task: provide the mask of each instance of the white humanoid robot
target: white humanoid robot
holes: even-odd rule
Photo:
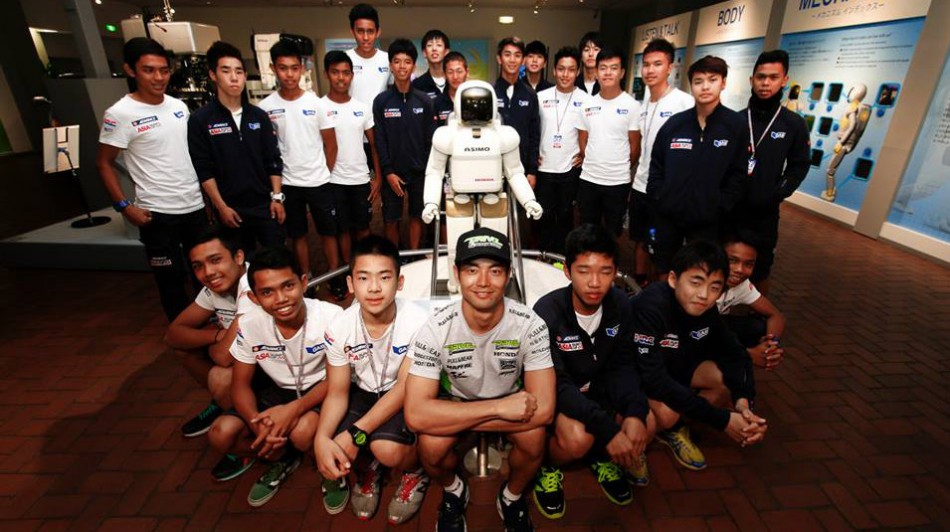
[[[840,128],[837,134],[838,140],[833,150],[834,154],[826,170],[826,189],[821,194],[822,199],[831,202],[835,202],[837,189],[835,174],[844,157],[854,149],[861,139],[871,117],[871,107],[863,102],[867,94],[867,87],[861,83],[856,83],[849,91],[847,96],[848,105],[839,122]]]
[[[508,223],[508,207],[507,196],[503,191],[503,179],[507,177],[512,191],[530,218],[538,220],[543,212],[526,177],[520,160],[519,147],[520,137],[514,128],[502,125],[496,111],[496,97],[492,86],[482,81],[467,81],[458,88],[455,103],[455,109],[447,124],[437,129],[433,137],[432,145],[425,176],[423,221],[430,224],[439,214],[445,170],[448,162],[450,191],[446,196],[446,222],[450,279],[448,283],[449,292],[457,292],[458,284],[453,269],[457,240],[460,235],[476,226],[487,227],[507,235]]]

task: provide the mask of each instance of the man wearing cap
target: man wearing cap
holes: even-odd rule
[[[420,460],[433,481],[444,488],[436,530],[465,530],[465,511],[470,491],[456,471],[458,460],[453,448],[465,431],[502,432],[513,447],[508,457],[509,475],[499,492],[497,505],[507,530],[533,530],[523,493],[533,480],[544,454],[547,424],[554,418],[555,379],[546,324],[531,309],[503,296],[510,274],[511,251],[508,239],[501,233],[485,228],[479,228],[459,236],[455,263],[462,299],[437,311],[417,332],[410,353],[412,364],[406,386],[405,416],[407,424],[418,436]]]

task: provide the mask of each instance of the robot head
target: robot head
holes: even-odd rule
[[[867,93],[867,88],[865,84],[858,83],[853,85],[849,91],[847,98],[849,102],[861,102],[866,97]]]
[[[493,87],[485,81],[473,80],[464,82],[458,89],[455,101],[455,115],[463,125],[486,125],[491,123],[495,117],[497,102]]]

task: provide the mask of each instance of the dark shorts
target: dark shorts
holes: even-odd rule
[[[628,213],[629,215],[629,236],[632,241],[646,243],[649,239],[649,232],[652,226],[652,219],[650,213],[650,206],[647,194],[633,189],[631,193]]]
[[[297,399],[296,390],[282,388],[270,381],[269,385],[263,386],[259,390],[255,390],[256,405],[259,412],[263,412],[269,408],[280,405],[287,404]],[[248,420],[244,419],[236,409],[233,407],[223,412],[224,415],[229,415],[240,418],[248,426]],[[318,413],[320,412],[320,405],[318,405],[311,410]],[[307,393],[310,389],[302,391],[302,395]],[[252,389],[254,389],[254,384],[252,381]]]
[[[337,215],[333,193],[330,185],[326,184],[316,187],[301,187],[285,185],[281,189],[286,194],[285,205],[286,218],[285,223],[288,234],[291,238],[298,238],[307,235],[308,229],[307,213],[308,207],[318,233],[323,236],[332,236],[336,234]]]
[[[627,208],[627,200],[630,189],[630,184],[614,185],[599,185],[581,179],[579,183],[577,193],[577,202],[580,213],[581,223],[603,224],[605,228],[615,236],[619,236],[622,231],[623,218]]]
[[[424,204],[423,196],[425,177],[423,172],[415,175],[400,175],[405,182],[403,189],[408,199],[408,213],[410,217],[420,218]],[[401,220],[404,201],[405,197],[400,197],[392,190],[384,176],[384,180],[382,184],[382,213],[384,222],[396,222]]]
[[[402,409],[371,433],[368,438],[370,443],[377,440],[384,440],[406,445],[413,445],[416,440],[416,435],[407,428]],[[348,411],[336,432],[341,433],[345,431],[361,418],[378,402],[381,397],[361,389],[354,384],[351,388],[349,396]]]
[[[337,234],[342,234],[352,230],[364,230],[369,228],[372,215],[372,205],[368,199],[371,189],[370,183],[359,185],[330,184],[336,208],[336,220]]]

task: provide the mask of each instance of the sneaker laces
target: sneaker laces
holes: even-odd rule
[[[260,483],[265,485],[272,486],[280,482],[288,466],[283,460],[279,460],[272,465],[262,476],[260,479]]]
[[[618,481],[621,477],[622,473],[619,467],[612,462],[595,462],[595,468],[598,478],[598,483],[602,483],[610,481]]]
[[[403,472],[399,489],[396,494],[397,499],[402,502],[409,502],[415,487],[419,484],[422,479],[422,475],[415,473],[409,473]]]
[[[369,468],[361,474],[359,481],[359,490],[364,495],[369,495],[373,493],[378,474],[375,468]]]
[[[551,493],[560,490],[563,484],[563,472],[557,468],[543,468],[540,473],[538,481],[540,485],[545,493]]]

